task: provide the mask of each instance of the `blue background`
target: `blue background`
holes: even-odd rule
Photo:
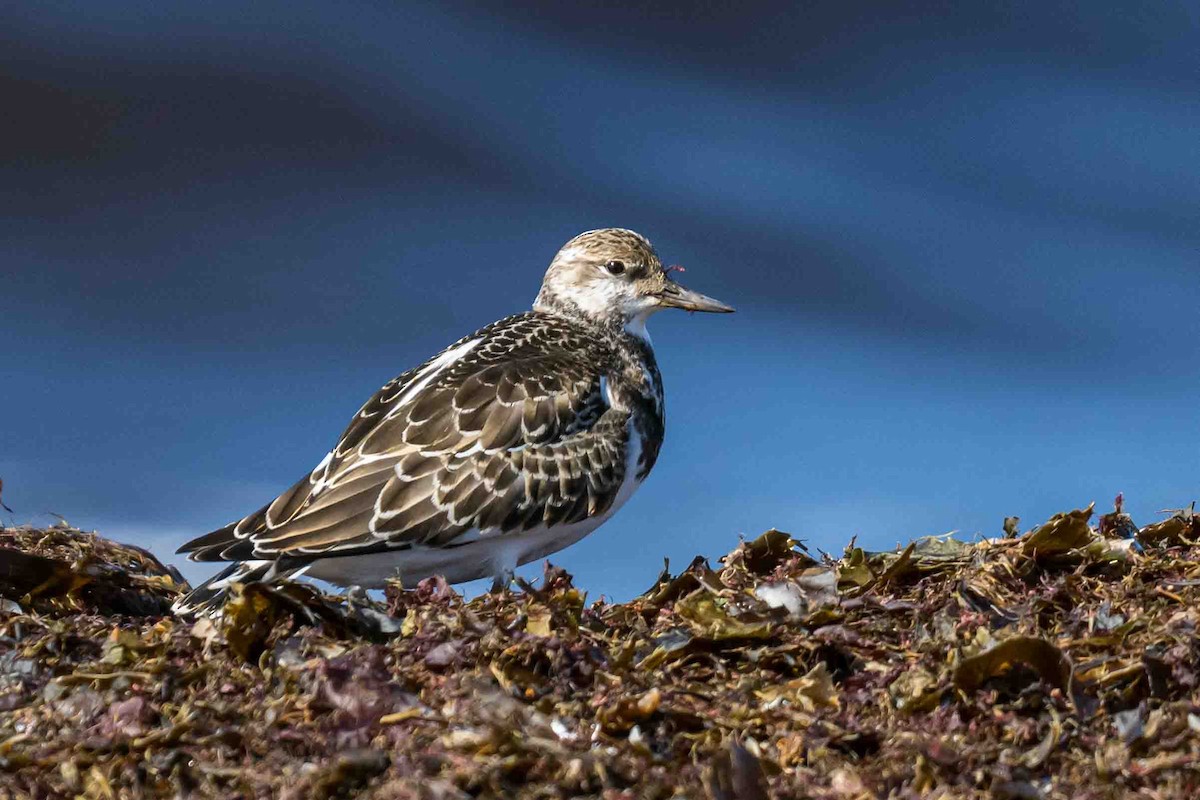
[[[0,358],[0,471],[13,522],[50,523],[52,513],[169,555],[179,542],[253,510],[306,472],[322,457],[355,409],[383,382],[478,326],[530,306],[544,268],[560,243],[583,229],[623,225],[650,235],[666,261],[687,266],[686,283],[739,307],[731,318],[662,313],[650,325],[668,389],[668,439],[656,473],[610,525],[557,557],[593,595],[628,596],[650,585],[665,555],[679,567],[775,525],[835,553],[853,536],[877,549],[933,532],[994,535],[1010,513],[1029,527],[1055,512],[1125,492],[1136,521],[1197,497],[1197,286],[1200,273],[1200,15],[1194,4],[960,3],[695,4],[639,10],[587,3],[420,5],[285,2],[168,4],[151,2],[9,4],[0,14]]]

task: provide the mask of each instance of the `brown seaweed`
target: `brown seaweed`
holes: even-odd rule
[[[1118,507],[1093,527],[1091,508],[1060,514],[1023,536],[1010,521],[1005,538],[971,542],[942,537],[920,539],[892,553],[850,548],[839,558],[816,558],[778,530],[740,544],[716,565],[699,558],[678,575],[666,570],[646,593],[625,603],[589,602],[564,571],[548,566],[543,579],[518,591],[464,599],[439,579],[387,590],[385,600],[327,595],[309,586],[248,584],[233,592],[221,619],[180,620],[166,610],[184,582],[146,553],[68,528],[0,530],[0,797],[85,797],[662,798],[1091,798],[1200,796],[1200,540],[1190,508],[1139,530],[1125,514]]]

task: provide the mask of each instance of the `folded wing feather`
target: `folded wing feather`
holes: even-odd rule
[[[625,411],[609,408],[601,390],[602,363],[579,356],[579,342],[556,342],[569,347],[549,346],[524,333],[519,320],[507,330],[495,333],[430,374],[436,359],[389,382],[360,409],[329,456],[311,474],[254,514],[184,545],[195,561],[347,554],[414,545],[450,546],[467,531],[496,535],[577,521],[605,512],[612,503],[624,477],[628,417]]]

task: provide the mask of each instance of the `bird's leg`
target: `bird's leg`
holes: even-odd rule
[[[500,595],[508,593],[514,576],[513,570],[509,569],[504,569],[495,574],[490,591],[493,595]]]

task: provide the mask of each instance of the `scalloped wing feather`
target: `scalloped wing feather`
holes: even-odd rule
[[[492,535],[527,530],[535,526],[567,524],[606,512],[624,480],[629,414],[608,407],[601,384],[605,353],[565,326],[531,313],[506,319],[452,345],[435,358],[387,383],[359,410],[332,451],[309,475],[262,509],[237,522],[187,543],[179,550],[197,561],[346,553],[416,545],[447,546],[469,529]]]

